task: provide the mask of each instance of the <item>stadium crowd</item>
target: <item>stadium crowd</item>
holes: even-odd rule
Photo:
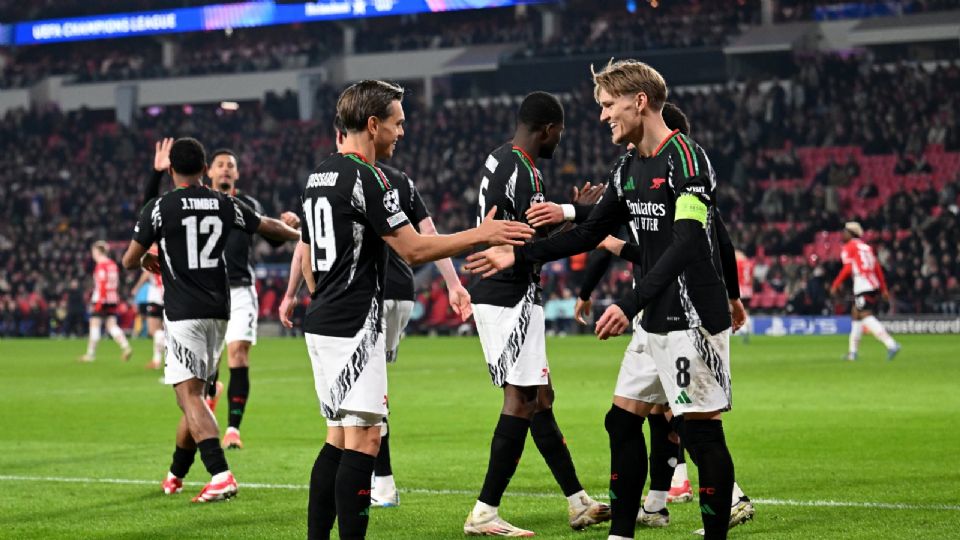
[[[524,44],[513,54],[518,57],[566,56],[580,54],[613,53],[678,48],[723,46],[749,25],[760,24],[760,0],[715,3],[702,0],[686,2],[663,2],[653,6],[642,3],[631,12],[624,2],[610,2],[600,9],[590,0],[570,0],[556,9],[557,30],[553,38],[543,40],[538,12],[532,9],[503,8],[486,10],[481,18],[471,11],[363,19],[349,23],[356,28],[355,52],[362,53],[504,43]],[[262,71],[316,66],[343,49],[341,31],[327,22],[276,27],[234,29],[227,32],[210,32],[127,39],[120,41],[97,41],[0,49],[0,88],[27,87],[50,75],[68,75],[74,83]],[[67,3],[35,2],[0,8],[0,21],[28,20],[41,13],[44,18],[99,13],[194,6],[215,3],[208,1],[170,0],[163,2],[126,1],[122,2]],[[824,8],[824,3],[802,0],[782,0],[777,3],[776,18],[782,22],[812,19],[814,7]],[[956,3],[943,0],[915,0],[892,3],[892,13],[911,13],[956,8]],[[162,42],[173,43],[177,60],[165,66],[162,60]]]
[[[757,262],[755,289],[776,295],[776,302],[754,308],[821,314],[835,309],[825,292],[839,268],[836,255],[810,249],[821,242],[823,231],[839,231],[844,220],[855,214],[870,232],[888,276],[896,311],[956,313],[960,301],[957,208],[960,183],[956,157],[960,142],[956,119],[960,111],[960,69],[955,63],[930,70],[914,65],[872,66],[866,58],[828,56],[799,59],[797,75],[778,84],[749,83],[676,94],[673,98],[690,116],[693,136],[708,150],[721,182],[719,205],[737,245]],[[101,237],[125,246],[151,169],[153,141],[164,135],[195,135],[210,148],[231,147],[240,155],[241,187],[259,199],[271,215],[297,207],[303,179],[323,155],[332,151],[330,108],[336,89],[322,88],[318,95],[318,116],[313,122],[299,123],[295,94],[269,95],[261,104],[244,104],[235,112],[210,106],[172,107],[142,112],[134,129],[112,123],[112,114],[78,111],[65,114],[53,109],[8,112],[0,121],[0,245],[0,335],[62,331],[88,285],[90,243]],[[475,173],[490,150],[508,139],[516,104],[509,100],[447,102],[428,110],[413,97],[405,102],[409,125],[393,163],[414,178],[441,231],[459,230],[474,225],[477,194]],[[569,189],[588,180],[601,181],[617,152],[596,120],[596,106],[586,85],[568,95],[565,137],[554,159],[540,161],[552,198],[565,200]],[[424,317],[443,318],[442,287],[428,281],[424,285]],[[630,280],[620,268],[598,287],[599,304],[619,296]],[[559,266],[547,290],[561,300],[578,284]],[[260,260],[286,262],[289,247],[273,252],[261,245]],[[865,172],[872,158],[885,160],[890,170]],[[282,279],[260,284],[276,295],[283,287]],[[126,293],[137,276],[125,275]],[[912,167],[899,166],[909,157]]]

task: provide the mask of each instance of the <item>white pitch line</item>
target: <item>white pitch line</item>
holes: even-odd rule
[[[808,507],[863,508],[874,509],[960,511],[960,505],[891,503],[852,501],[807,501],[787,499],[776,499],[754,498],[753,502],[762,505]],[[112,478],[70,477],[12,475],[0,475],[0,481],[21,482],[43,482],[89,484],[158,485],[158,481]],[[399,492],[432,495],[474,495],[476,491],[459,490],[416,488],[401,488]],[[240,487],[252,489],[285,490],[307,490],[310,486],[299,484],[275,484],[242,482]],[[557,493],[525,492],[507,491],[506,496],[529,498],[558,498]],[[183,482],[190,486],[203,486],[204,482]],[[605,496],[595,496],[594,499],[605,499]]]

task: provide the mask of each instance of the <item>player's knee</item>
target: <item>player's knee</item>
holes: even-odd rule
[[[250,343],[245,341],[238,341],[228,344],[228,363],[230,368],[245,367],[249,367],[249,359]]]
[[[725,444],[724,432],[721,421],[717,420],[697,419],[689,418],[684,420],[683,425],[683,434],[685,444],[690,448],[698,448],[700,445],[721,442]]]
[[[604,425],[612,444],[627,439],[638,436],[642,438],[642,428],[644,421],[643,417],[629,412],[613,404],[605,417]]]

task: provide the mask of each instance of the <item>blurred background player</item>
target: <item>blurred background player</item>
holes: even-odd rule
[[[163,288],[161,275],[144,270],[133,288],[133,292],[135,296],[141,287],[146,287],[146,302],[143,307],[142,315],[147,328],[148,336],[152,338],[153,344],[153,355],[150,362],[143,366],[147,369],[160,369],[162,365],[162,358],[165,345],[165,332],[163,326]],[[155,255],[159,254],[156,246],[150,248],[149,252]]]
[[[165,279],[164,298],[167,353],[164,369],[164,382],[173,386],[182,415],[177,429],[176,446],[170,469],[162,485],[165,494],[174,494],[182,491],[182,480],[191,467],[198,449],[211,479],[192,502],[210,502],[228,499],[236,495],[238,487],[219,442],[219,430],[214,416],[204,401],[206,382],[216,371],[217,355],[229,316],[228,286],[223,251],[230,229],[241,229],[249,233],[257,232],[277,238],[297,237],[297,232],[276,220],[261,217],[245,204],[204,187],[201,180],[206,169],[206,157],[202,145],[192,137],[174,141],[169,150],[170,173],[179,188],[149,202],[141,211],[134,236],[123,258],[124,266],[129,269],[141,267],[152,272],[161,272]],[[157,256],[147,251],[155,242],[161,245]]]
[[[749,304],[753,296],[753,276],[755,264],[743,251],[738,249],[735,251],[737,275],[739,282],[739,287],[741,304],[745,306]],[[752,320],[745,310],[746,317],[743,325],[737,332],[741,336],[743,343],[748,343],[750,335],[752,334]]]
[[[129,361],[133,351],[123,331],[117,324],[117,305],[119,301],[119,270],[117,265],[109,256],[109,247],[105,241],[98,241],[91,247],[91,256],[95,262],[95,266],[93,274],[94,286],[90,301],[89,335],[87,352],[78,359],[83,362],[91,362],[95,360],[96,349],[101,337],[101,331],[104,326],[109,334],[121,348],[123,361]]]
[[[506,272],[481,280],[472,287],[473,310],[478,333],[493,384],[503,389],[503,405],[493,436],[486,475],[478,498],[464,525],[466,535],[505,536],[533,536],[534,532],[514,526],[498,515],[501,499],[519,463],[529,433],[567,499],[570,527],[578,529],[610,519],[610,506],[595,501],[587,495],[580,483],[565,440],[555,419],[552,408],[554,393],[549,374],[545,343],[545,325],[540,286],[540,265],[520,265]],[[519,108],[513,140],[494,150],[486,159],[480,186],[478,221],[494,206],[500,219],[526,219],[533,227],[543,227],[563,219],[574,220],[578,209],[571,206],[565,210],[556,205],[560,219],[552,219],[550,206],[531,207],[546,200],[546,187],[534,159],[550,159],[560,142],[564,126],[564,110],[555,96],[544,92],[535,92],[525,97]],[[590,207],[582,207],[581,216],[589,215]],[[547,230],[541,229],[537,234],[545,238]]]
[[[230,315],[225,336],[225,345],[230,376],[227,388],[228,408],[228,426],[222,440],[224,448],[240,450],[243,446],[239,431],[250,391],[249,364],[250,349],[257,341],[259,306],[253,262],[254,236],[237,232],[228,236],[224,252],[230,287]],[[207,173],[213,189],[234,197],[251,207],[259,214],[263,214],[263,207],[256,199],[238,189],[236,185],[240,178],[238,158],[231,149],[218,149],[213,152]],[[292,212],[283,212],[279,219],[292,228],[298,228],[300,224],[297,215]],[[286,240],[297,240],[297,238],[278,239],[264,238],[272,247],[283,245]],[[207,390],[209,395],[216,397],[219,393],[215,387]]]
[[[872,248],[862,240],[863,232],[862,226],[857,222],[847,222],[844,226],[843,235],[846,242],[842,249],[841,260],[844,265],[832,285],[830,293],[836,297],[843,282],[852,275],[853,283],[854,304],[851,310],[852,323],[846,360],[853,361],[857,359],[859,345],[864,327],[887,348],[887,360],[892,360],[901,349],[900,345],[892,338],[874,314],[878,307],[881,295],[884,301],[889,301],[889,294],[883,271]]]

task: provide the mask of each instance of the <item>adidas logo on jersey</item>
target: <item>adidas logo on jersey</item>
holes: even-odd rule
[[[635,190],[636,188],[635,182],[633,177],[631,176],[630,176],[627,183],[626,184],[623,189],[626,190]]]

